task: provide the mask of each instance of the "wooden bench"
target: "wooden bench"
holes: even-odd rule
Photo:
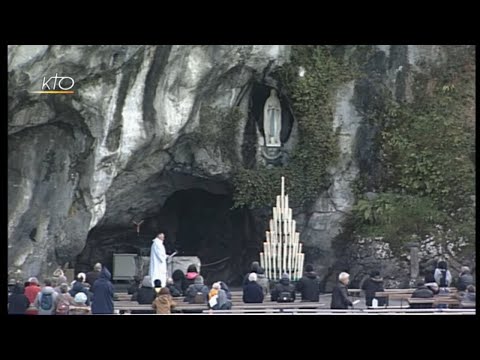
[[[410,305],[413,304],[424,304],[433,306],[436,305],[458,305],[461,303],[458,299],[447,296],[438,296],[438,295],[432,298],[411,298],[407,299],[407,300]]]
[[[232,310],[248,310],[257,309],[259,310],[276,309],[280,310],[285,309],[312,309],[324,307],[326,304],[313,302],[301,302],[285,303],[269,302],[267,303],[249,304],[241,303],[233,303]],[[155,311],[150,304],[138,304],[137,302],[125,301],[118,301],[114,303],[116,311],[121,312],[142,311],[154,313]],[[205,310],[209,311],[207,304],[198,304],[178,303],[172,310],[172,312],[201,312]]]
[[[354,298],[356,297],[360,297],[361,295],[361,291],[363,290],[359,289],[348,289],[348,294]]]

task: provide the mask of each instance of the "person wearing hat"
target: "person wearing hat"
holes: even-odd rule
[[[8,299],[8,314],[24,314],[30,305],[30,301],[28,299],[24,294],[24,288],[22,284],[15,282],[12,292]]]
[[[114,314],[114,305],[113,301],[114,295],[114,288],[111,282],[111,274],[107,268],[103,267],[99,277],[95,282],[93,288],[92,314]]]
[[[349,282],[350,275],[345,272],[341,272],[338,277],[339,281],[337,285],[334,288],[332,292],[331,306],[329,307],[332,309],[348,309],[349,306],[353,306],[353,304],[348,297],[348,290],[347,286]]]
[[[69,315],[89,315],[91,314],[91,310],[90,306],[86,305],[87,298],[86,294],[82,292],[78,292],[75,296],[73,302],[75,303],[69,307]]]
[[[320,290],[320,280],[316,273],[313,270],[313,265],[307,264],[305,268],[305,272],[302,278],[297,282],[296,287],[297,292],[301,293],[301,301],[314,302],[319,302]]]
[[[295,287],[290,283],[289,274],[284,273],[281,278],[278,284],[277,283],[271,293],[271,301],[284,302],[295,302]]]
[[[34,303],[36,298],[38,294],[41,290],[38,279],[36,277],[32,277],[28,279],[29,285],[25,288],[25,292],[24,292],[26,296],[32,305]]]

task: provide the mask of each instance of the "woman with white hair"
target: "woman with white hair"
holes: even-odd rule
[[[345,272],[341,272],[338,277],[339,281],[337,285],[333,288],[331,303],[331,309],[348,309],[348,306],[353,306],[352,302],[348,299],[348,290],[347,286],[349,282],[350,275]]]
[[[243,303],[263,303],[264,297],[263,289],[257,282],[257,274],[253,272],[249,274],[248,280],[249,280],[248,284],[244,286],[243,291]]]
[[[210,294],[213,294],[212,297],[216,296],[216,300],[215,304],[211,308],[214,310],[227,310],[231,309],[232,304],[230,300],[229,300],[226,292],[223,288],[222,290],[222,285],[220,281],[215,283],[212,286],[212,290],[209,295],[209,299],[211,299]]]
[[[69,315],[89,315],[91,314],[91,310],[90,306],[86,305],[87,297],[86,293],[80,292],[75,295],[74,300],[74,304],[69,307]]]

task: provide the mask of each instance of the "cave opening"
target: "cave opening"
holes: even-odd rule
[[[208,284],[221,280],[235,286],[240,285],[244,275],[248,270],[252,261],[258,260],[266,227],[266,217],[246,209],[232,209],[233,201],[231,193],[216,194],[199,188],[189,188],[175,191],[149,215],[144,218],[138,215],[128,224],[105,225],[99,224],[90,231],[85,248],[77,258],[74,271],[89,271],[95,262],[100,262],[113,269],[113,254],[126,253],[149,256],[152,241],[159,232],[164,232],[166,237],[165,244],[167,255],[177,251],[177,256],[196,256],[200,258],[202,275]],[[143,219],[139,233],[133,221],[138,222]]]

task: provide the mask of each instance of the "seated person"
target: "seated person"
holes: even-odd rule
[[[284,273],[281,278],[278,284],[277,283],[271,293],[271,300],[279,302],[295,302],[295,288],[290,282],[288,274]]]
[[[151,304],[155,300],[156,294],[155,290],[152,287],[152,282],[151,277],[147,275],[148,276],[144,276],[144,278],[142,282],[142,287],[138,290],[137,295],[137,302],[140,304]]]
[[[264,297],[263,288],[256,282],[257,278],[257,274],[254,272],[250,273],[248,278],[249,282],[243,288],[243,303],[263,303]]]
[[[434,296],[433,292],[425,286],[425,281],[421,280],[417,282],[417,289],[413,292],[411,297],[412,299],[417,298],[433,298]],[[421,304],[410,304],[410,308],[432,308],[432,304],[431,303],[427,303],[423,304],[419,303]]]
[[[460,307],[463,308],[475,308],[476,306],[476,289],[474,285],[468,285],[466,290],[468,290],[466,292],[462,292],[460,296],[460,293],[457,297],[460,301]]]
[[[173,278],[168,278],[167,281],[167,286],[165,286],[169,289],[171,297],[181,297],[182,295],[181,288],[177,288],[175,285]]]
[[[207,286],[204,283],[204,279],[200,274],[195,277],[194,283],[187,288],[185,295],[184,302],[187,302],[191,304],[206,304],[207,302],[209,290]]]
[[[158,293],[156,298],[152,304],[152,308],[156,310],[156,314],[170,314],[172,309],[176,304],[173,300],[169,290],[168,287],[163,287]]]
[[[184,291],[189,286],[186,286],[186,281],[184,273],[179,269],[178,269],[174,271],[172,275],[173,283],[176,288],[180,293],[179,297],[184,295]],[[171,292],[172,296],[174,296],[171,289],[169,288]]]

